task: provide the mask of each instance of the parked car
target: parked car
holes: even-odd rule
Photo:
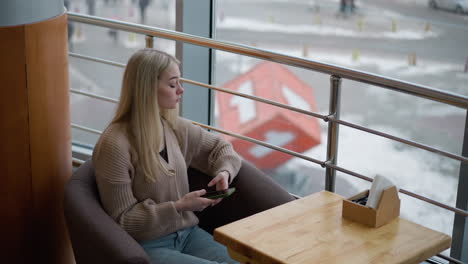
[[[454,11],[458,13],[468,13],[468,0],[429,0],[429,5],[431,8],[438,9],[442,9]]]

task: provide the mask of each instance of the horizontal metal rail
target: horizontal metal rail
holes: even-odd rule
[[[80,54],[71,52],[69,52],[69,55],[72,57],[88,60],[101,63],[119,67],[125,67],[126,65],[127,64],[112,61],[99,58]]]
[[[113,98],[99,95],[94,93],[82,91],[83,90],[71,89],[69,90],[73,93],[82,95],[97,99],[113,103],[118,103],[118,99]]]
[[[195,81],[184,79],[181,81],[188,83],[215,90],[246,98],[256,101],[272,105],[293,111],[311,116],[322,119],[325,121],[333,122],[360,130],[383,137],[396,141],[419,148],[435,153],[454,159],[464,162],[468,162],[468,158],[448,152],[441,150],[422,144],[412,141],[404,139],[381,132],[338,119],[326,115],[322,115],[305,110],[293,107],[273,101],[250,95],[248,95],[210,85]]]
[[[224,130],[209,126],[199,123],[192,121],[195,125],[225,134],[231,136],[248,141],[249,142],[253,143],[272,149],[291,155],[301,158],[320,165],[323,167],[325,166],[323,161],[318,160],[290,150],[273,145],[265,142],[241,135]],[[102,131],[97,130],[87,127],[79,125],[73,123],[70,125],[74,128],[84,131],[100,135],[102,134]]]
[[[437,254],[437,256],[443,259],[450,261],[450,263],[462,264],[466,264],[466,263],[452,257],[441,254]]]
[[[359,178],[368,181],[372,183],[373,179],[355,172],[351,171],[329,163],[308,157],[299,153],[292,151],[267,143],[248,137],[244,136],[221,129],[210,126],[196,122],[192,121],[192,123],[201,127],[208,129],[231,136],[237,138],[266,147],[288,154],[313,162],[320,165],[324,167],[332,168],[345,173]],[[428,198],[403,189],[398,190],[407,195],[418,199],[432,204],[439,207],[446,209],[461,215],[468,217],[468,211],[467,211],[454,207],[444,204]]]
[[[72,12],[68,12],[68,17],[72,21],[121,30],[159,37],[196,45],[253,57],[316,71],[332,75],[336,75],[344,78],[382,87],[393,90],[436,101],[463,108],[468,108],[468,97],[444,91],[433,89],[429,87],[386,77],[361,71],[351,69],[292,56],[285,55],[243,45],[201,37],[175,31],[127,22],[80,14]]]
[[[468,211],[464,210],[444,204],[428,198],[412,192],[400,188],[399,191],[400,192],[407,195],[437,206],[451,211],[466,217],[468,217]],[[369,177],[360,174],[343,168],[335,165],[329,164],[325,162],[325,167],[330,167],[342,172],[361,179],[371,182],[373,181],[373,179]]]
[[[242,97],[250,99],[256,101],[268,104],[300,113],[318,118],[324,120],[328,118],[326,115],[322,115],[305,110],[287,105],[263,98],[245,94],[221,88],[203,83],[195,81],[189,79],[181,78],[180,81],[214,90],[223,92]],[[125,64],[93,57],[83,55],[74,53],[68,53],[72,56],[78,58],[107,64],[120,67],[125,67]],[[99,99],[100,96],[96,94],[81,91],[73,89],[69,89],[73,92]],[[118,102],[118,100],[106,97],[102,97],[102,99],[107,101]]]
[[[72,158],[72,166],[77,167],[77,166],[81,166],[85,161],[81,160],[82,159]]]
[[[360,174],[329,163],[325,161],[318,160],[290,150],[283,148],[258,140],[231,132],[196,122],[192,121],[192,123],[201,127],[215,131],[221,133],[256,144],[284,153],[315,163],[324,167],[332,168],[355,177],[371,182],[374,180],[369,177]],[[407,195],[432,204],[439,207],[446,209],[461,215],[468,217],[468,211],[463,210],[458,208],[447,205],[428,198],[406,190],[401,188],[399,191]],[[72,127],[78,129],[100,135],[102,132],[98,130],[93,129],[83,126],[72,123]]]
[[[327,121],[333,122],[360,130],[396,141],[441,155],[464,162],[468,162],[468,158],[438,149],[419,143],[394,136],[375,130],[371,129],[325,115],[322,115],[305,110],[297,108],[270,100],[229,90],[199,82],[183,78],[181,78],[181,82],[187,83],[230,94],[279,107],[307,115]],[[107,64],[120,67],[125,67],[125,64],[93,57],[81,55],[76,53],[72,56],[79,58]],[[118,100],[106,97],[102,97],[98,95],[77,90],[71,89],[72,92],[77,93],[99,99],[112,102],[118,102]]]
[[[192,122],[192,123],[201,127],[215,131],[234,137],[253,143],[278,151],[301,158],[320,165],[321,165],[322,167],[324,162],[304,155],[287,149],[270,144],[263,141],[258,140],[248,137],[244,136],[234,133],[221,129],[210,126],[193,121]]]
[[[101,131],[87,127],[73,123],[71,123],[71,127],[77,129],[88,132],[99,135],[103,134],[102,133],[102,131]]]
[[[255,96],[245,94],[221,88],[203,83],[191,80],[185,79],[181,79],[181,81],[195,85],[218,91],[245,98],[264,103],[293,111],[307,115],[325,120],[328,116],[319,114],[305,110],[280,103],[270,100]]]
[[[78,167],[85,163],[85,161],[80,159],[74,158],[72,158],[72,166],[77,167]],[[296,199],[300,199],[301,197],[292,193],[288,193]]]
[[[360,130],[376,135],[383,137],[409,145],[422,149],[441,155],[454,159],[464,162],[468,162],[468,158],[448,152],[434,148],[429,146],[412,141],[404,139],[394,136],[375,130],[371,129],[361,126],[355,124],[331,117],[329,117],[327,121],[335,122],[339,124],[354,128]]]

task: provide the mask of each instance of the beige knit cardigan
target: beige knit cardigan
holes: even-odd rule
[[[174,130],[163,120],[164,133],[168,157],[168,163],[159,155],[160,161],[170,170],[175,172],[174,176],[167,175],[162,171],[158,171],[156,182],[148,182],[138,167],[138,158],[128,139],[126,131],[122,124],[111,124],[104,132],[95,146],[92,158],[99,192],[104,209],[125,230],[138,241],[154,239],[176,231],[180,229],[198,224],[198,219],[193,212],[187,211],[179,213],[175,208],[175,202],[189,192],[187,166],[194,167],[214,177],[221,171],[227,171],[232,181],[240,169],[241,159],[234,151],[231,145],[220,137],[201,128],[182,118],[178,118]]]

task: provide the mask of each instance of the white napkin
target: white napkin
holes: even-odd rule
[[[381,195],[383,191],[384,190],[390,187],[394,186],[394,184],[389,180],[383,176],[377,174],[373,181],[371,188],[369,192],[369,196],[366,205],[367,206],[374,209],[377,209],[378,204],[380,200]]]

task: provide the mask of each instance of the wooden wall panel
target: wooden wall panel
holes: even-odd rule
[[[34,233],[31,237],[37,247],[33,254],[44,259],[48,259],[48,263],[67,263],[71,258],[71,249],[67,235],[62,206],[64,185],[72,173],[71,160],[71,146],[68,77],[67,28],[66,13],[58,17],[37,23],[25,26],[27,78],[28,86],[30,142],[32,178],[32,197],[34,220]],[[51,255],[55,259],[50,259]]]
[[[2,243],[2,263],[22,263],[26,262],[23,249],[29,239],[31,218],[31,176],[29,142],[28,105],[24,42],[24,26],[0,28],[0,107],[0,195],[2,203],[2,216],[0,220],[0,230]]]
[[[4,212],[0,218],[0,231],[2,238],[2,263],[72,263],[72,254],[64,221],[62,204],[64,184],[71,174],[71,149],[69,104],[66,14],[44,21],[33,24],[0,28],[0,152],[0,195]]]

